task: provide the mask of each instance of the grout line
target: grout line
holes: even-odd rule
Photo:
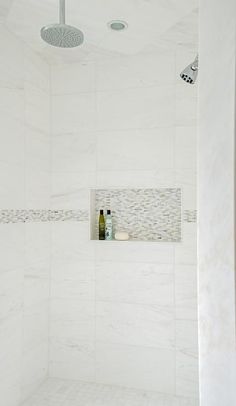
[[[49,378],[50,374],[50,369],[51,349],[51,339],[50,341],[51,333],[51,311],[52,289],[52,251],[53,247],[52,230],[52,224],[49,224],[50,244],[49,270],[49,291],[48,314],[48,356],[47,375]],[[52,69],[50,65],[49,66],[49,125],[50,147],[50,164],[49,162],[50,170],[50,187],[49,206],[51,209],[52,199],[52,163]]]

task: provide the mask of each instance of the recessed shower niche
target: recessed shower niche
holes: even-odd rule
[[[120,231],[128,232],[130,241],[148,241],[171,242],[181,242],[181,188],[163,188],[159,189],[149,188],[144,189],[138,188],[132,189],[92,189],[90,196],[90,236],[91,240],[98,240],[98,221],[100,208],[106,212],[107,208],[111,210],[113,219],[113,232]]]

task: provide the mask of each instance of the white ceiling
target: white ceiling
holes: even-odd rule
[[[178,46],[188,47],[195,52],[197,45],[197,17],[198,0],[66,0],[66,22],[79,28],[84,32],[85,42],[81,47],[71,50],[58,49],[47,45],[41,39],[39,33],[42,26],[58,22],[58,14],[59,0],[0,0],[0,20],[5,21],[10,30],[19,36],[50,62],[55,63],[61,61],[67,62],[80,60],[84,58],[114,55],[126,55],[152,51],[160,47],[165,49]],[[114,32],[107,27],[107,22],[114,19],[121,19],[128,22],[129,28],[122,32]]]

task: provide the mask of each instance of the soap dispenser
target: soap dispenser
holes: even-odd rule
[[[106,220],[105,225],[105,239],[108,240],[112,240],[113,234],[113,223],[111,214],[111,210],[107,210]]]

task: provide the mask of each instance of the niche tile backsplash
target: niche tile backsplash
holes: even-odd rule
[[[101,189],[92,191],[91,200],[91,209],[95,214],[95,216],[91,216],[92,220],[92,239],[98,239],[98,218],[100,209],[112,209],[114,231],[127,231],[131,240],[150,241],[177,242],[181,241],[181,188],[164,188],[162,189]]]

